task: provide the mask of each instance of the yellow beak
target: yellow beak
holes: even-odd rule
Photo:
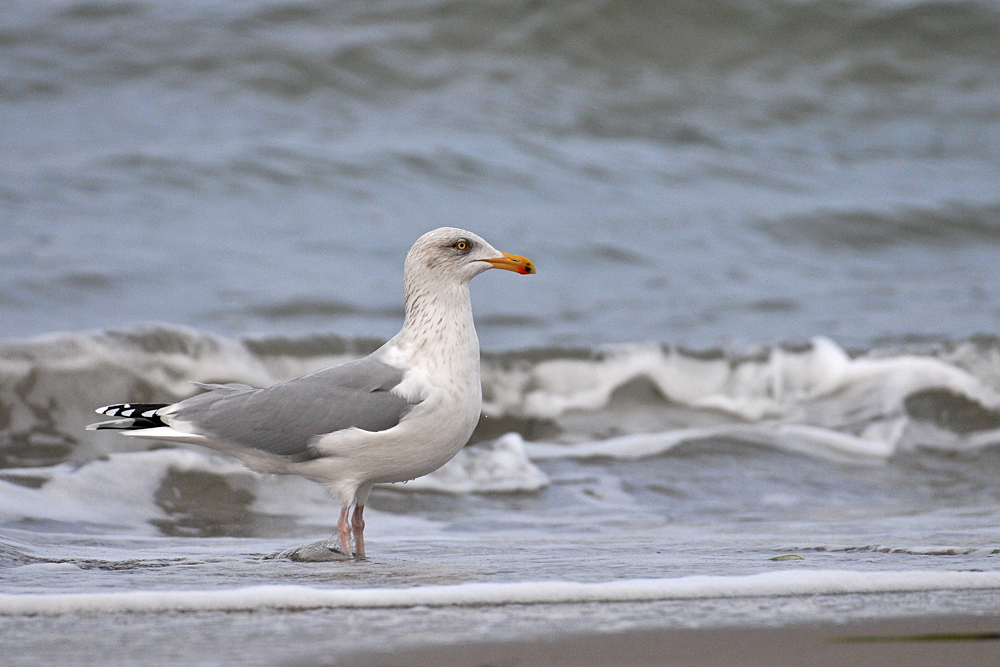
[[[531,261],[524,257],[506,253],[502,253],[504,257],[500,258],[481,260],[491,264],[495,268],[503,269],[513,271],[524,275],[536,273],[536,269]]]

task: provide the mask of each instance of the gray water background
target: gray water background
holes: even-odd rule
[[[326,332],[388,338],[401,316],[401,258],[418,234],[441,224],[471,228],[502,249],[532,257],[540,269],[536,280],[515,286],[499,275],[477,280],[475,299],[484,349],[642,341],[734,349],[828,335],[844,345],[861,347],[995,332],[1000,295],[995,260],[1000,239],[1000,12],[995,2],[590,2],[56,2],[8,2],[0,12],[0,315],[5,338],[162,320],[231,335]]]

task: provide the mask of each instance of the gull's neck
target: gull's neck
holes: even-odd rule
[[[475,370],[478,379],[479,361],[479,345],[473,319],[469,283],[462,281],[431,282],[408,278],[405,282],[405,315],[403,327],[393,340],[398,350],[430,372],[440,371],[449,372]]]

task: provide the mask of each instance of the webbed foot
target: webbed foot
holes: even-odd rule
[[[328,540],[322,540],[313,543],[268,555],[266,559],[285,559],[297,562],[323,562],[352,559],[354,554],[344,553],[338,541]]]

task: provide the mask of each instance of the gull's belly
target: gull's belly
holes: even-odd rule
[[[322,438],[315,447],[326,455],[312,462],[295,465],[292,471],[333,487],[407,481],[434,471],[455,456],[468,441],[479,420],[481,408],[481,395],[478,385],[463,392],[440,396],[439,400],[431,400],[418,405],[396,427],[376,433],[354,429],[338,432]]]
[[[423,414],[417,414],[386,434],[384,440],[368,450],[361,467],[366,468],[364,478],[375,483],[385,483],[407,481],[434,471],[446,463],[458,453],[471,437],[480,417],[481,401],[470,398]]]

